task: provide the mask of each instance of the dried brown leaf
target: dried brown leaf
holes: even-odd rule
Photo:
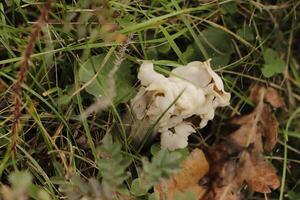
[[[263,100],[271,105],[273,106],[271,107],[277,108],[282,107],[284,104],[284,102],[282,98],[277,91],[273,88],[269,87],[267,88],[263,86],[257,85],[252,88],[250,95],[250,99],[257,104],[258,104],[260,99],[261,99],[261,96],[263,96]]]
[[[170,200],[174,200],[178,193],[193,192],[193,193],[197,199],[201,199],[204,194],[205,194],[206,190],[205,188],[198,185],[199,180],[207,173],[209,169],[209,165],[203,152],[199,149],[194,149],[191,153],[187,158],[181,165],[181,170],[173,175],[167,180],[162,180],[154,187],[154,191],[160,196],[160,199]]]
[[[269,152],[270,151],[274,148],[277,142],[278,128],[279,124],[276,118],[272,112],[270,107],[268,106],[264,106],[263,109],[261,116],[260,125],[262,129],[262,135],[264,138],[264,150]]]
[[[236,173],[238,172],[237,168],[237,164],[233,161],[230,161],[223,163],[221,167],[219,167],[220,170],[215,174],[216,178],[214,180],[212,184],[212,186],[209,192],[205,197],[204,200],[241,200],[240,187],[240,182],[243,182],[243,180],[239,180],[239,175],[238,177]]]
[[[258,134],[259,130],[255,119],[251,120],[248,121],[248,122],[244,124],[237,130],[228,136],[228,141],[237,148],[241,149],[241,150],[246,148],[251,144],[253,144],[254,148],[262,152],[263,150],[262,142],[261,138],[261,134]]]
[[[284,103],[283,99],[282,98],[274,88],[267,88],[267,91],[265,95],[265,101],[269,103],[275,108],[283,107]]]
[[[205,200],[242,200],[242,197],[240,193],[237,189],[237,188],[233,182],[225,186],[219,187],[215,187],[213,193],[208,194],[204,199]]]
[[[229,140],[235,145],[239,147],[245,148],[252,144],[253,144],[255,149],[260,152],[263,152],[263,147],[265,151],[271,151],[275,147],[277,140],[277,135],[278,123],[276,117],[272,113],[270,106],[264,102],[268,93],[273,97],[267,100],[278,107],[279,103],[275,101],[280,99],[277,95],[277,91],[271,88],[267,89],[264,87],[259,88],[255,87],[251,93],[251,99],[258,104],[257,105],[253,112],[245,116],[239,117],[232,119],[229,123],[238,125],[242,126],[240,128],[229,136]],[[262,139],[264,139],[264,143],[263,145]]]
[[[266,90],[266,88],[259,85],[255,85],[251,90],[249,97],[255,104],[258,104],[259,103],[261,98],[263,97]]]
[[[280,181],[273,167],[266,162],[261,154],[255,153],[243,152],[243,155],[241,156],[241,160],[240,160],[243,165],[240,169],[240,170],[243,174],[244,177],[245,175],[245,180],[252,191],[263,193],[270,193],[272,188],[273,189],[277,189],[280,185]]]
[[[271,192],[271,189],[277,189],[280,185],[280,181],[275,171],[271,165],[264,160],[263,153],[265,151],[271,151],[277,143],[277,135],[278,123],[276,118],[272,113],[271,106],[275,107],[279,107],[283,105],[283,101],[275,90],[271,88],[259,87],[258,86],[253,88],[250,98],[257,104],[255,108],[250,114],[232,119],[229,123],[240,126],[239,128],[228,136],[225,141],[222,141],[209,151],[210,158],[211,158],[209,178],[211,179],[211,186],[204,200],[241,200],[242,198],[240,191],[242,188],[244,183],[247,183],[250,189],[255,192],[266,193]]]

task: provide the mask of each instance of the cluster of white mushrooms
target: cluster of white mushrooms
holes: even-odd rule
[[[161,147],[165,149],[174,150],[180,148],[185,148],[188,144],[188,136],[193,133],[195,129],[192,124],[185,120],[194,115],[200,116],[201,120],[199,127],[201,128],[205,127],[208,121],[214,119],[215,108],[229,105],[230,93],[225,92],[222,80],[211,68],[209,60],[205,62],[194,61],[185,66],[181,66],[173,69],[168,78],[155,71],[153,63],[149,61],[144,61],[140,67],[138,75],[141,85],[138,93],[131,101],[132,113],[137,120],[147,119],[152,123],[157,123],[157,129],[161,134]]]

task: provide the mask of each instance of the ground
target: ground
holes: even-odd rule
[[[251,89],[258,85],[276,89],[284,101],[284,105],[272,110],[279,123],[277,144],[272,151],[264,154],[265,159],[273,167],[280,178],[281,186],[267,195],[249,191],[246,185],[242,188],[243,199],[300,199],[300,172],[299,168],[300,140],[300,127],[298,122],[300,115],[300,58],[299,54],[300,30],[300,1],[294,0],[152,0],[118,0],[49,0],[45,1],[27,0],[5,0],[0,2],[0,179],[1,190],[0,199],[10,200],[17,199],[85,199],[157,199],[153,191],[153,186],[163,177],[169,177],[194,148],[199,148],[206,152],[227,136],[232,131],[227,122],[233,117],[249,114],[255,107],[256,103],[249,97]],[[217,109],[215,117],[205,128],[197,130],[189,139],[189,147],[172,152],[160,150],[159,143],[159,134],[155,134],[151,127],[147,132],[154,137],[144,137],[138,146],[132,141],[129,133],[134,123],[128,119],[130,102],[140,87],[137,75],[142,60],[151,60],[155,66],[155,70],[167,76],[173,68],[184,65],[194,60],[203,61],[211,59],[212,68],[222,77],[226,91],[231,93],[230,106]],[[188,195],[182,199],[196,199]]]

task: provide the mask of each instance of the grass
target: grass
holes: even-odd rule
[[[17,199],[9,194],[18,195],[20,191],[26,190],[32,199],[61,199],[67,196],[70,199],[79,199],[78,195],[95,195],[98,187],[103,192],[117,191],[118,198],[122,199],[130,190],[133,180],[144,173],[149,183],[153,183],[157,176],[142,170],[152,167],[163,174],[158,166],[170,167],[166,163],[144,162],[145,156],[149,159],[156,156],[167,156],[151,152],[159,142],[158,138],[152,139],[148,133],[141,149],[132,147],[128,133],[131,124],[125,119],[130,99],[138,86],[136,76],[140,61],[144,59],[153,60],[158,71],[167,75],[171,68],[195,60],[203,61],[209,58],[213,59],[213,67],[223,78],[226,88],[232,95],[231,106],[217,110],[217,117],[202,131],[201,139],[205,146],[213,145],[215,136],[222,135],[221,125],[230,117],[247,112],[254,105],[247,97],[251,88],[256,84],[260,83],[276,88],[285,100],[285,108],[274,111],[280,123],[279,139],[281,141],[267,157],[276,169],[282,180],[281,188],[264,197],[258,194],[247,194],[245,199],[300,199],[300,177],[299,162],[300,128],[298,123],[300,115],[300,69],[299,64],[300,2],[293,0],[254,0],[242,1],[238,0],[192,1],[176,0],[132,1],[124,0],[118,1],[110,0],[92,1],[66,0],[52,1],[47,22],[42,25],[29,60],[29,66],[26,70],[26,80],[22,81],[20,97],[22,103],[20,117],[16,122],[13,112],[16,106],[14,102],[14,84],[18,79],[18,74],[32,29],[36,22],[44,5],[43,1],[8,0],[0,2],[0,185],[9,185],[12,189],[4,194],[2,189],[0,199]],[[111,55],[116,54],[123,48],[126,37],[130,38],[125,55],[116,59],[127,60],[130,66],[125,66],[131,73],[124,78],[131,86],[122,102],[111,102],[105,110],[82,119],[80,115],[97,100],[105,97],[94,96],[88,90],[101,73],[105,73],[105,64]],[[103,65],[97,69],[91,81],[83,83],[78,72],[83,63],[91,57],[103,53],[108,57],[102,61]],[[284,61],[284,69],[265,77],[262,71],[267,61],[264,55],[265,49],[273,49],[276,53],[275,57]],[[32,175],[32,184],[24,181],[19,184],[11,178],[15,172],[27,170]],[[104,135],[112,135],[114,143],[103,144]],[[15,122],[18,126],[16,138],[12,136],[12,126]],[[18,180],[27,180],[28,176],[20,174]],[[192,136],[190,150],[197,144]],[[103,154],[112,154],[112,158],[103,158]],[[117,165],[127,166],[118,170]],[[16,149],[10,146],[16,141]],[[96,182],[91,181],[92,177],[97,178]],[[105,172],[110,173],[111,177],[106,176]],[[81,182],[90,180],[86,185]],[[128,165],[124,161],[131,161]]]

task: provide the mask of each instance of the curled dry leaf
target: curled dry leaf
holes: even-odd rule
[[[254,145],[256,150],[263,152],[262,145],[262,139],[264,139],[264,151],[271,151],[274,147],[277,141],[277,135],[278,123],[276,118],[272,112],[271,107],[267,104],[265,102],[269,103],[272,107],[276,108],[284,106],[283,99],[279,95],[277,91],[273,88],[268,88],[260,86],[256,86],[251,90],[250,99],[257,104],[257,105],[253,112],[247,115],[241,117],[237,117],[231,120],[229,123],[242,126],[240,128],[229,136],[229,140],[233,142],[236,145],[245,148],[252,144]]]
[[[272,107],[277,108],[282,107],[284,104],[284,102],[282,98],[279,94],[274,88],[268,87],[268,88],[257,85],[252,88],[250,95],[250,99],[257,104],[257,102],[258,104],[261,97],[262,97],[264,101],[270,104],[271,104]]]
[[[205,188],[198,185],[199,180],[207,173],[209,169],[209,165],[203,152],[199,149],[194,149],[190,155],[183,162],[181,166],[181,170],[177,173],[176,173],[167,180],[161,180],[154,188],[155,193],[159,195],[161,200],[174,200],[178,194],[188,192],[192,192],[197,199],[201,199],[206,192]]]
[[[252,191],[254,191],[262,193],[270,193],[271,189],[275,189],[279,187],[280,186],[280,182],[273,167],[268,164],[264,159],[262,155],[260,154],[250,153],[245,151],[241,154],[240,159],[241,165],[240,170],[244,177],[249,187]],[[243,173],[246,172],[248,173]]]
[[[256,103],[256,107],[250,114],[232,119],[229,123],[240,126],[237,130],[232,133],[208,152],[211,159],[211,169],[208,177],[211,179],[211,187],[205,197],[204,200],[237,200],[242,199],[240,191],[242,188],[244,183],[247,183],[250,189],[255,192],[266,193],[270,193],[272,189],[277,189],[280,185],[280,181],[275,171],[271,165],[264,160],[263,153],[265,151],[270,151],[275,147],[277,140],[278,121],[272,112],[271,106],[276,108],[283,106],[283,101],[277,92],[277,91],[271,88],[259,87],[258,86],[253,88],[250,95],[251,100]]]
[[[229,123],[242,126],[238,130],[229,135],[228,140],[235,145],[243,148],[247,148],[251,144],[253,144],[256,150],[261,152],[266,151],[271,151],[276,144],[277,140],[277,135],[278,123],[276,118],[273,114],[270,106],[262,102],[257,105],[257,106],[253,112],[247,115],[237,118],[232,119]],[[264,147],[262,141],[264,138]]]

